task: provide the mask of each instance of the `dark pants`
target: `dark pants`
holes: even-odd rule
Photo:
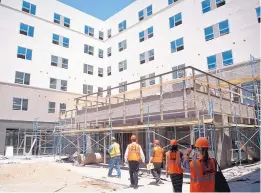
[[[170,176],[173,188],[173,192],[182,192],[183,178],[183,174],[170,174]]]
[[[137,187],[138,185],[138,176],[139,166],[139,162],[137,161],[129,161],[129,170],[131,185],[134,185],[132,186]]]
[[[153,163],[154,167],[155,168],[151,170],[151,172],[153,176],[156,180],[156,183],[160,181],[161,171],[161,167],[162,163]]]

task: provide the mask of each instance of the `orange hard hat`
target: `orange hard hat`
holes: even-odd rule
[[[171,140],[170,143],[170,145],[178,145],[178,141],[176,140]]]
[[[159,143],[159,140],[154,140],[154,144],[157,145],[159,145],[160,141]]]
[[[205,137],[200,137],[196,140],[195,147],[199,147],[206,148],[210,147],[209,142],[209,140]]]
[[[134,135],[132,135],[131,138],[131,140],[136,140],[136,136]]]

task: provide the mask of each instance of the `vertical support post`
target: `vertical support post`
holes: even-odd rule
[[[75,126],[76,130],[79,130],[79,124],[77,124],[77,118],[76,120],[77,114],[79,101],[80,100],[76,99],[76,106],[75,110],[76,108],[75,113]],[[77,154],[80,155],[80,145],[79,132],[77,132]]]
[[[39,141],[38,154],[39,155],[41,155],[42,141],[42,132],[40,129]]]
[[[142,80],[140,80],[140,122],[143,123],[143,115],[144,111],[143,102],[143,94],[142,90],[143,92],[142,87]]]
[[[207,87],[208,100],[209,106],[211,101],[210,90],[209,81],[209,77],[210,76],[206,75]],[[213,119],[214,121],[214,118]]]
[[[185,113],[185,118],[188,118],[188,111],[187,98],[186,83],[186,69],[184,69],[184,74],[183,89],[183,104],[184,108],[183,106]],[[194,79],[194,76],[193,77]]]
[[[233,100],[232,93],[233,95],[232,90],[232,88],[230,84],[229,85],[229,90],[230,92],[229,96],[230,104],[230,108],[231,114],[232,122],[235,122],[234,117],[233,105],[232,100]]]
[[[123,112],[123,123],[125,126],[126,122],[126,101],[125,90],[124,88],[123,99],[123,105],[124,103]]]
[[[242,90],[239,88],[238,87],[239,91],[238,89],[239,97],[238,103],[239,107],[239,115],[240,123],[242,123],[242,116],[241,109],[242,111],[241,106],[242,94]],[[241,86],[241,85],[240,84],[240,86]]]
[[[47,136],[46,138],[47,133],[45,133],[45,142],[44,151],[44,155],[46,154],[46,150],[47,140]]]
[[[99,97],[97,93],[96,109],[97,115],[99,110],[98,108],[99,102]],[[96,116],[96,126],[98,126],[99,119],[98,118],[100,117]]]
[[[20,144],[19,138],[21,137],[19,137],[20,133],[20,129],[18,129],[18,137],[17,150],[16,154],[18,155],[20,146],[19,144]]]
[[[162,84],[163,80],[162,82],[162,77],[160,74],[159,78],[160,82],[160,114],[161,120],[165,119],[163,117],[163,89]]]
[[[34,148],[34,155],[37,155],[37,138],[38,126],[38,119],[35,119],[34,121],[34,125],[33,123],[34,131],[33,129],[34,133],[34,139],[36,140],[35,144],[36,143],[35,147]]]
[[[104,150],[103,154],[104,152],[104,164],[106,164],[106,136],[105,138],[106,134],[104,131],[104,137],[103,142]]]
[[[176,126],[174,126],[174,136],[176,140],[177,138]]]
[[[199,111],[197,101],[197,95],[196,86],[195,71],[196,70],[192,69],[193,84],[193,88],[194,102],[195,112],[196,110],[196,116],[199,121]]]
[[[110,140],[112,136],[112,123],[111,110],[111,96],[109,96],[109,121],[110,135]]]
[[[240,143],[238,128],[237,123],[237,118],[236,107],[235,109],[235,121],[236,125],[237,139],[238,154],[238,155],[240,166],[241,164],[241,149],[240,145],[241,141]]]
[[[87,114],[88,102],[87,97],[86,95],[85,102],[85,107],[84,122],[84,126],[83,130],[82,143],[83,155],[85,159],[85,156],[87,148],[87,141],[86,137],[87,137],[85,133],[85,131],[87,128]]]
[[[147,107],[148,114],[147,119],[147,141],[148,149],[147,147],[148,151],[147,155],[148,161],[150,159],[151,155],[150,156],[151,151],[151,147],[150,134],[150,109],[148,104]]]

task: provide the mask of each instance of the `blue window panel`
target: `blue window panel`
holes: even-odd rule
[[[176,40],[171,42],[171,53],[180,51],[184,49],[184,45],[183,38],[180,38]]]
[[[31,60],[32,58],[32,50],[30,49],[25,48],[20,46],[18,46],[17,55],[18,58],[26,59],[27,60]]]
[[[64,26],[69,27],[70,27],[70,19],[66,17],[64,17]]]
[[[31,8],[30,13],[34,15],[36,14],[36,5],[31,4]]]
[[[26,59],[28,60],[32,60],[32,50],[31,49],[27,49],[26,52]]]
[[[94,36],[94,28],[90,27],[86,25],[85,26],[85,34],[89,35],[90,36]]]
[[[28,36],[33,37],[34,35],[34,27],[30,26],[29,27]]]
[[[36,5],[30,3],[25,1],[23,1],[22,7],[22,11],[35,15],[36,13]]]
[[[227,20],[220,22],[219,25],[220,36],[224,35],[229,33],[229,27],[228,20]]]
[[[259,24],[261,21],[260,11],[260,7],[257,7],[256,9],[256,13],[258,21]]]
[[[210,69],[215,69],[216,67],[216,55],[214,55],[207,57],[208,70],[209,69],[212,70]]]
[[[210,0],[205,0],[201,3],[202,5],[202,11],[203,13],[207,13],[207,12],[211,11],[211,9]]]
[[[232,50],[227,51],[223,52],[222,51],[223,65],[226,66],[233,64],[233,59]]]
[[[168,3],[169,5],[173,3],[175,1],[173,0],[168,0]]]
[[[176,15],[169,18],[169,24],[170,28],[172,28],[181,24],[182,24],[182,15],[183,14],[180,13],[176,14]]]
[[[63,37],[63,47],[64,47],[68,48],[69,46],[69,38]]]
[[[144,40],[144,31],[143,31],[139,33],[139,38],[141,41],[142,37]]]
[[[209,26],[211,27],[208,27],[204,29],[205,35],[205,40],[208,41],[212,39],[214,39],[214,35],[213,26]]]
[[[124,20],[124,21],[118,24],[118,26],[119,32],[124,31],[122,30],[126,29],[126,20]]]
[[[152,5],[151,5],[147,7],[147,16],[149,16],[153,14],[152,7]]]
[[[149,28],[148,29],[148,34],[152,34],[153,32],[153,26]]]
[[[25,55],[26,55],[26,48],[18,46],[18,54]]]
[[[28,30],[28,25],[21,23],[20,24],[20,30],[27,32]]]
[[[143,20],[144,18],[144,11],[142,10],[138,12],[139,21]]]
[[[21,34],[32,37],[34,36],[34,27],[21,23],[20,24],[20,34]]]
[[[174,23],[174,17],[170,17],[169,20],[169,24],[170,28],[173,28],[175,24]]]
[[[58,15],[60,14],[54,13],[54,22],[60,24],[60,17],[62,16]]]
[[[55,34],[53,34],[53,40],[60,42],[59,41],[59,35]]]

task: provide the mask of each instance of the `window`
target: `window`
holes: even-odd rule
[[[171,42],[171,53],[177,52],[183,50],[184,49],[183,38],[180,38]]]
[[[141,54],[140,55],[140,64],[142,64],[146,62],[153,61],[154,59],[154,49],[150,50]]]
[[[111,86],[107,86],[107,96],[111,96]]]
[[[173,3],[179,1],[177,0],[168,0],[168,4],[171,5]]]
[[[223,65],[226,66],[233,64],[233,61],[232,50],[227,50],[229,51],[222,52]]]
[[[27,73],[16,71],[15,76],[15,83],[27,85],[30,85],[30,75],[31,74]]]
[[[108,30],[107,31],[107,38],[111,38],[112,34],[111,36],[111,29],[110,29]]]
[[[205,13],[206,13],[216,8],[218,8],[226,4],[226,1],[224,0],[205,0],[201,2],[202,6],[202,12]]]
[[[13,110],[18,110],[27,111],[28,109],[28,99],[16,98],[15,96],[13,99]]]
[[[149,79],[150,77],[149,81],[149,84],[152,85],[156,84],[155,83],[155,73],[151,73],[153,74],[149,74]]]
[[[149,84],[147,85],[154,85],[155,83],[155,73],[153,73],[143,76],[140,77],[140,78],[142,82],[142,87],[146,87],[147,83]],[[148,78],[150,79],[147,79]],[[146,79],[148,80],[145,80]]]
[[[21,34],[32,37],[34,36],[34,27],[21,23],[20,24],[20,34]]]
[[[99,58],[103,58],[103,50],[101,49],[99,49],[99,53],[98,54]]]
[[[211,69],[209,70],[214,69],[216,68],[216,55],[212,55],[212,56],[207,57],[208,69]]]
[[[205,40],[208,41],[212,39],[214,39],[214,35],[213,26],[209,26],[211,27],[208,27],[204,29],[205,35]]]
[[[36,13],[36,5],[30,3],[25,1],[23,1],[22,7],[22,11],[26,12],[27,13],[31,13],[29,14],[35,15]]]
[[[120,32],[126,29],[126,20],[122,21],[122,22],[118,24],[118,28],[119,32]]]
[[[125,40],[123,41],[118,44],[119,48],[119,51],[121,51],[127,48],[127,41]]]
[[[126,60],[119,62],[119,72],[120,72],[127,69],[127,60]]]
[[[90,27],[86,25],[85,26],[85,34],[93,37],[94,35],[94,28]]]
[[[84,44],[84,53],[86,53],[90,55],[93,55],[94,51],[94,47],[92,46],[90,46],[86,44]]]
[[[84,73],[88,74],[93,75],[93,66],[92,65],[84,64],[84,71],[83,69]]]
[[[169,18],[169,24],[170,28],[172,28],[182,24],[182,14],[180,13],[177,14]]]
[[[139,41],[142,42],[145,40],[153,37],[153,26],[150,27],[144,31],[140,32],[139,35]]]
[[[172,78],[175,79],[184,77],[184,70],[180,70],[184,68],[185,68],[185,64],[181,64],[183,65],[177,65],[179,66],[172,67],[172,71],[174,71],[172,74]]]
[[[65,80],[61,80],[61,90],[66,91],[67,91],[67,81]]]
[[[98,87],[98,96],[103,97],[103,88],[102,87]]]
[[[98,75],[99,77],[103,77],[103,68],[98,68]]]
[[[30,49],[18,46],[17,57],[18,58],[29,60],[32,60],[32,50]]]
[[[111,55],[111,48],[110,46],[107,50],[107,56],[110,57]]]
[[[92,94],[93,92],[93,87],[94,86],[90,85],[83,84],[83,94]]]
[[[55,89],[56,89],[57,81],[57,79],[51,78],[50,79],[50,88]]]
[[[60,24],[66,27],[70,28],[70,19],[66,17],[60,15],[56,13],[54,13],[54,23]],[[60,22],[63,21],[63,23]]]
[[[145,62],[145,53],[141,53],[143,54],[140,54],[140,64],[146,63]]]
[[[60,113],[63,114],[66,112],[66,104],[64,103],[60,103]]]
[[[146,81],[143,79],[146,79],[146,76],[142,76],[140,77],[141,81],[142,87],[146,87]]]
[[[69,38],[63,37],[56,34],[53,34],[53,36],[52,43],[58,45],[68,48],[69,48]]]
[[[259,24],[261,21],[260,11],[260,7],[257,7],[256,9],[256,13],[258,21]]]
[[[55,102],[49,102],[48,107],[48,113],[55,113]]]
[[[154,59],[154,49],[148,51],[148,55],[149,61],[155,60]]]
[[[51,65],[56,67],[65,68],[63,69],[68,69],[68,59],[52,55],[51,58]]]
[[[140,21],[149,16],[153,14],[152,5],[151,5],[146,8],[138,12],[138,16],[139,20]]]
[[[218,24],[219,26],[220,37],[221,36],[227,34],[229,34],[229,27],[228,20],[224,20],[226,21],[223,21]]]
[[[102,40],[104,39],[104,32],[100,31],[99,32],[99,39]]]
[[[111,74],[111,66],[108,66],[107,69],[107,76],[110,76]]]
[[[119,88],[119,93],[126,92],[127,90],[127,81],[125,81],[120,83],[119,84],[120,87]]]

